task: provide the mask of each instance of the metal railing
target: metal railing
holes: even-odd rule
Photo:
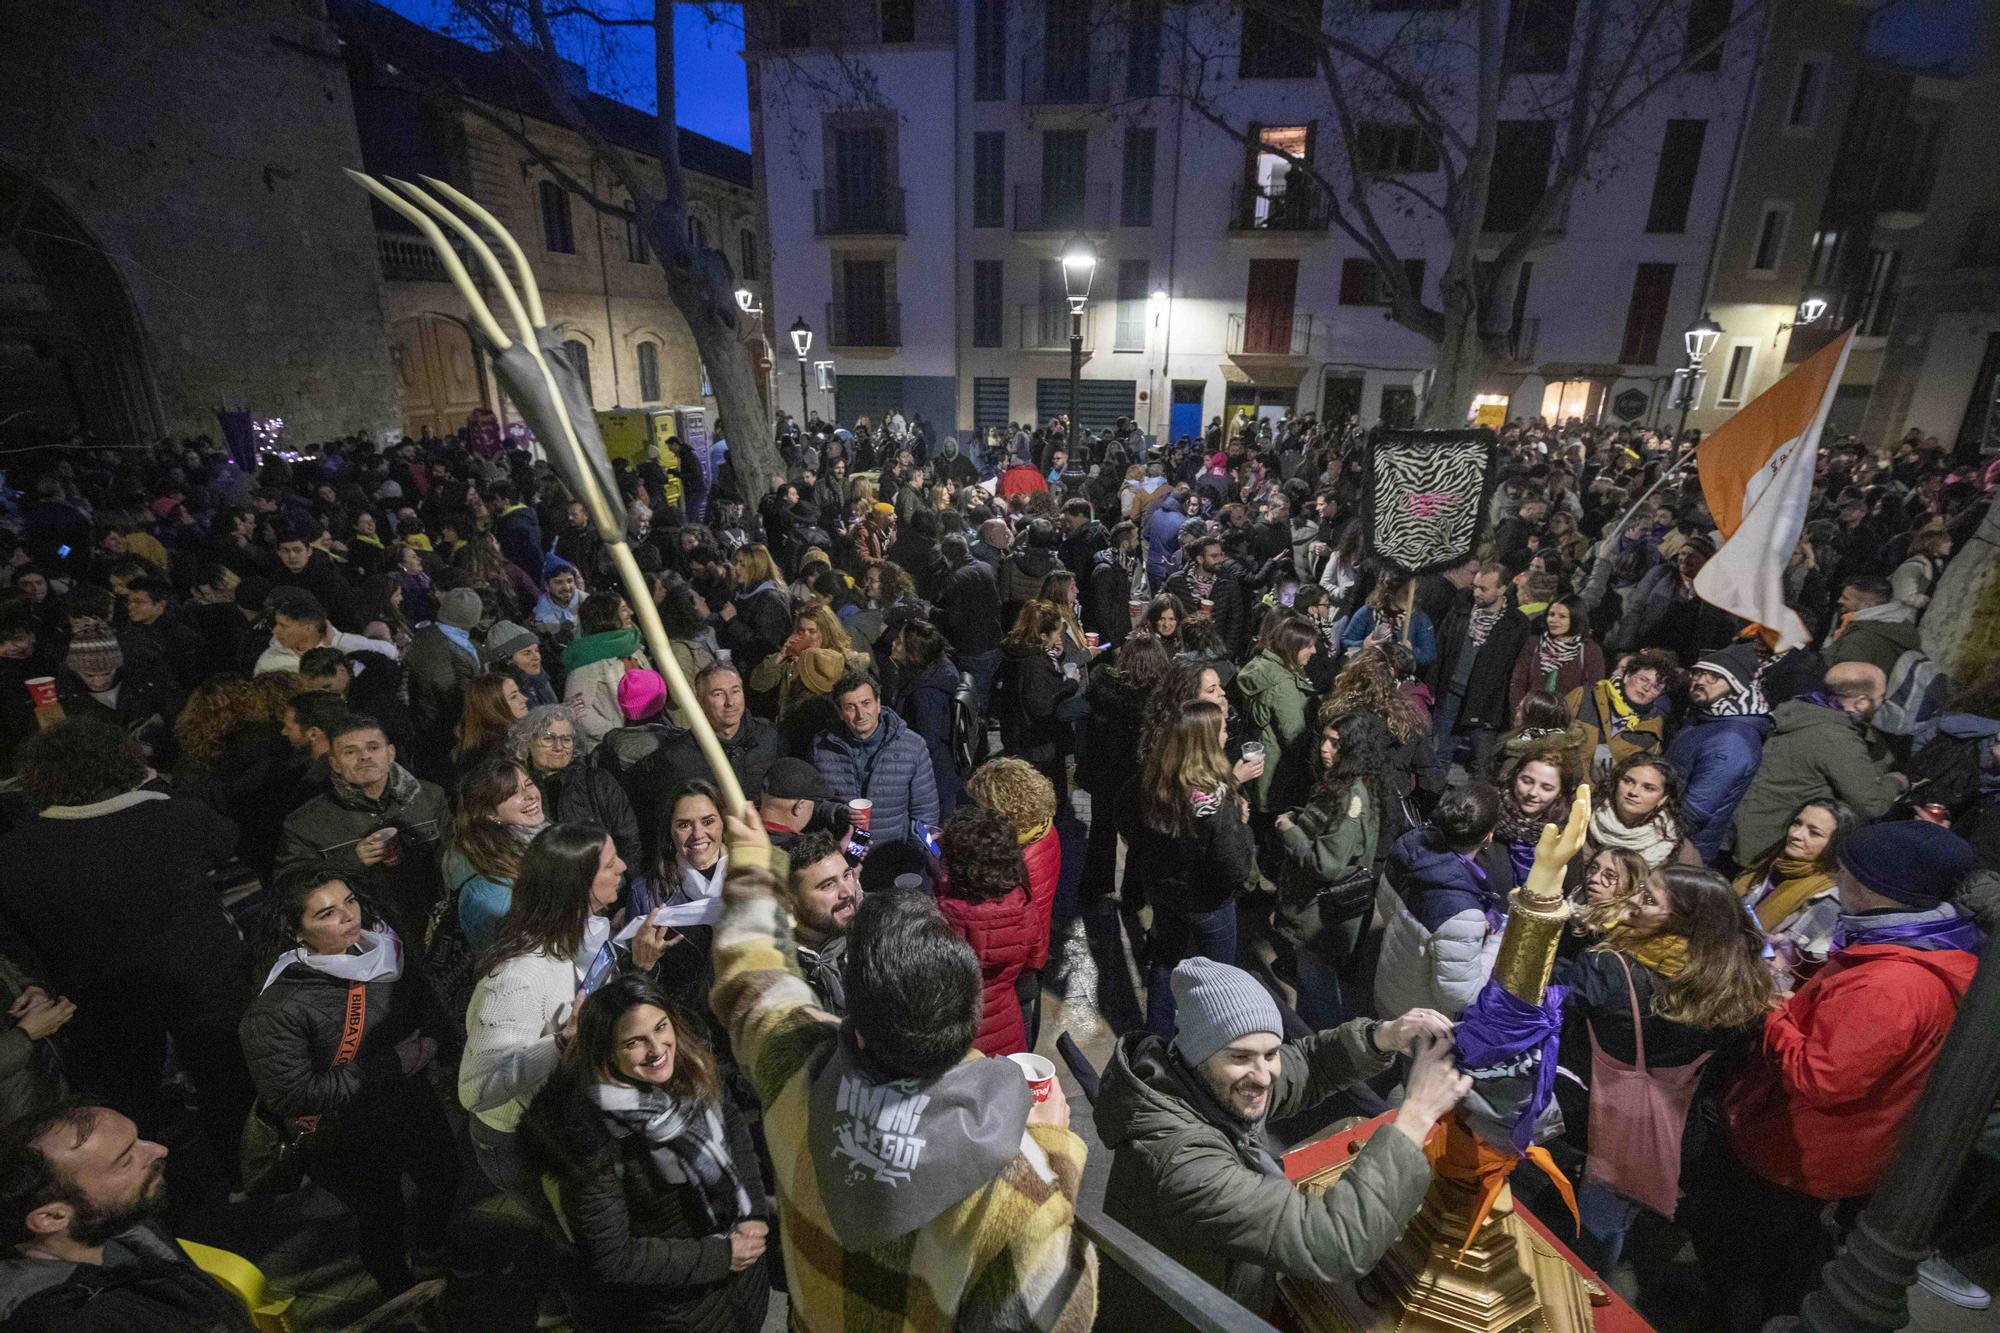
[[[818,189],[813,192],[814,235],[905,235],[905,191],[900,187],[881,187],[873,191],[840,191],[832,189]]]
[[[1101,1259],[1113,1262],[1133,1276],[1148,1292],[1202,1333],[1277,1333],[1276,1328],[1117,1221],[1102,1213],[1079,1204],[1073,1214],[1076,1226],[1098,1249]]]
[[[1109,229],[1111,213],[1109,185],[1103,182],[1085,183],[1080,189],[1045,193],[1039,184],[1016,184],[1014,194],[1014,229],[1018,231],[1104,231]]]
[[[426,280],[444,282],[451,280],[444,264],[430,244],[419,236],[377,231],[378,259],[384,278],[394,280]],[[454,239],[454,250],[459,248]]]
[[[900,325],[900,303],[886,302],[880,305],[850,304],[834,301],[826,304],[826,327],[830,346],[854,348],[895,348],[901,346]]]
[[[1324,192],[1308,178],[1294,174],[1280,190],[1268,191],[1253,183],[1240,182],[1235,186],[1228,227],[1234,231],[1325,231],[1330,224],[1331,210]]]
[[[1227,315],[1225,352],[1230,355],[1271,355],[1303,357],[1311,355],[1311,341],[1314,318],[1310,313],[1294,312],[1288,320],[1264,318],[1251,322],[1244,312]]]
[[[1076,50],[1040,48],[1024,56],[1021,67],[1021,102],[1026,105],[1097,105],[1110,101],[1113,70],[1118,62],[1094,59],[1087,46]]]
[[[1019,350],[1036,351],[1069,350],[1070,318],[1067,306],[1048,307],[1032,303],[1019,306]],[[1083,349],[1086,353],[1094,351],[1094,323],[1087,308],[1083,323]]]

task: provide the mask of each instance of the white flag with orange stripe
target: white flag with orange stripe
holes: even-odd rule
[[[1696,462],[1704,497],[1724,542],[1697,574],[1693,588],[1703,600],[1777,632],[1776,651],[1805,646],[1811,638],[1799,616],[1784,603],[1784,568],[1799,538],[1811,499],[1819,440],[1843,374],[1853,336],[1851,328],[1795,368],[1699,443]]]

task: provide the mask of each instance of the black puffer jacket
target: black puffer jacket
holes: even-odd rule
[[[619,781],[610,773],[578,759],[556,773],[534,773],[552,821],[563,823],[593,823],[611,835],[619,857],[634,869],[646,864],[638,816]]]
[[[1113,797],[1138,766],[1138,747],[1147,707],[1146,695],[1129,682],[1106,655],[1092,668],[1086,693],[1089,710],[1083,743],[1079,748],[1076,775],[1078,785],[1093,796]]]
[[[364,1033],[358,1055],[350,1062],[335,1066],[345,1019],[349,982],[295,962],[252,1001],[238,1027],[243,1047],[263,1107],[277,1117],[320,1116],[319,1134],[364,1143],[377,1134],[395,1137],[411,1096],[432,1096],[427,1079],[404,1075],[396,1045],[417,1032],[441,1038],[447,1031],[446,1020],[419,969],[406,958],[401,978],[367,983]]]
[[[199,1269],[157,1223],[144,1223],[107,1241],[101,1266],[19,1258],[0,1261],[0,1325],[13,1333],[255,1333],[256,1326],[239,1299]]]
[[[615,1134],[575,1070],[566,1067],[551,1078],[529,1108],[521,1129],[530,1158],[555,1184],[561,1220],[574,1245],[574,1280],[570,1285],[580,1326],[588,1330],[693,1333],[753,1333],[762,1326],[770,1295],[766,1261],[732,1273],[729,1235],[706,1233],[704,1216],[690,1186],[664,1180],[642,1136]],[[751,1217],[768,1220],[771,1215],[750,1130],[726,1095],[720,1104],[731,1161],[751,1201]]]
[[[1080,705],[1081,681],[1068,679],[1045,651],[1009,640],[1003,649],[1002,676],[1004,707],[1001,711],[1002,737],[1006,752],[1037,765],[1053,764],[1074,750],[1074,722],[1084,713]]]

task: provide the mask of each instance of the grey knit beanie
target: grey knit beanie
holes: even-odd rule
[[[445,625],[461,629],[470,629],[477,626],[483,608],[477,592],[469,588],[454,588],[443,593],[439,601],[438,621]]]
[[[1267,991],[1251,974],[1237,967],[1196,956],[1185,959],[1176,966],[1170,980],[1176,1007],[1175,1049],[1190,1066],[1198,1066],[1211,1055],[1247,1035],[1262,1032],[1282,1036],[1282,1024],[1276,1004]]]

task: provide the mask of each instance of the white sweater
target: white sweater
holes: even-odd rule
[[[509,959],[477,982],[467,1012],[467,1042],[459,1069],[458,1094],[462,1106],[492,1130],[514,1132],[527,1106],[558,1062],[555,1035],[567,1018],[581,980],[572,961],[537,953]]]

